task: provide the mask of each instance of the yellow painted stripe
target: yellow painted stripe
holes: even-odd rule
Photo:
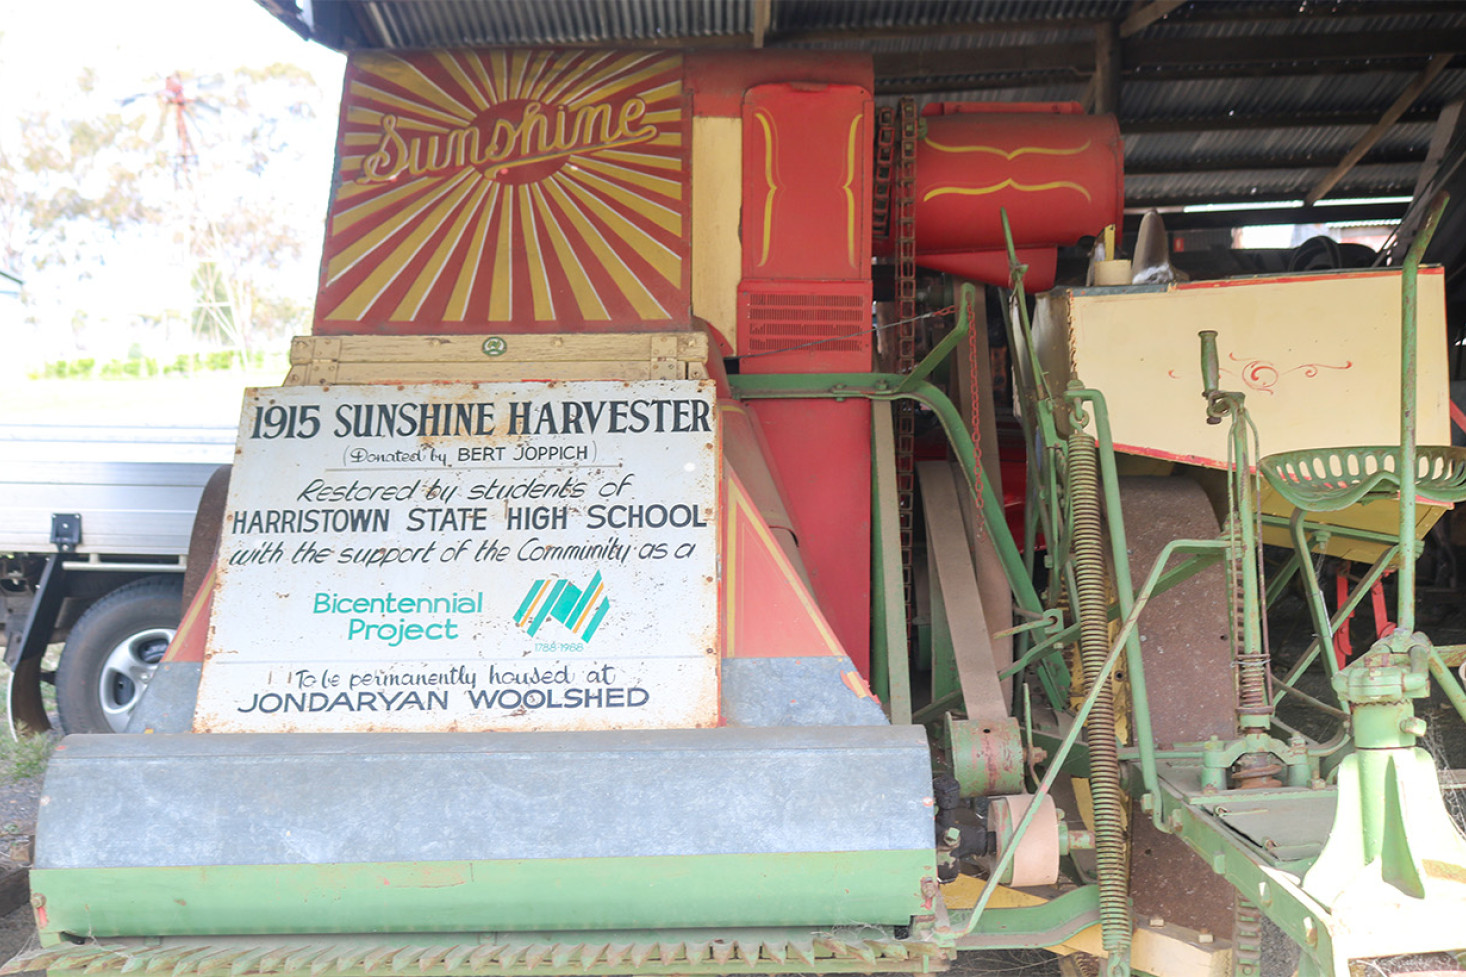
[[[333,234],[340,233],[350,228],[363,219],[372,215],[385,208],[395,205],[405,199],[444,181],[447,176],[421,176],[409,180],[387,191],[382,184],[373,185],[369,189],[386,190],[371,198],[347,209],[337,211],[332,217],[331,228]]]
[[[749,516],[749,526],[766,549],[808,616],[826,642],[829,654],[843,654],[843,647],[828,624],[822,611],[772,535],[761,516]]]
[[[566,73],[559,83],[552,89],[547,89],[542,101],[549,103],[555,103],[560,101],[565,92],[573,90],[592,71],[607,60],[614,53],[608,50],[596,52],[588,57],[572,70]]]
[[[342,180],[339,185],[335,194],[333,206],[338,206],[341,202],[382,189],[382,184],[359,183]]]
[[[606,320],[610,318],[563,229],[550,210],[541,186],[535,186],[532,194],[542,223],[549,231],[551,242],[559,261],[561,270],[568,282],[582,318],[589,320]]]
[[[723,571],[724,603],[724,657],[733,657],[736,650],[738,564],[738,534],[741,519],[746,518],[744,493],[725,463],[724,470],[723,487],[726,499],[725,509],[727,514],[724,539]]]
[[[601,159],[602,154],[610,157],[610,153],[603,154],[598,153],[593,156],[576,156],[572,160],[583,169],[601,174],[611,179],[635,186],[672,199],[682,200],[683,186],[680,181],[643,173],[610,163]]]
[[[604,583],[600,583],[596,588],[581,614],[576,620],[574,625],[571,629],[574,633],[579,633],[580,629],[595,608],[598,600],[604,592]]]
[[[679,157],[655,155],[618,150],[596,151],[595,160],[610,160],[668,170],[682,171],[682,161]]]
[[[1024,155],[1065,156],[1077,155],[1086,151],[1092,146],[1092,139],[1079,146],[1063,149],[1033,146],[1020,147],[1013,150],[1004,150],[994,146],[982,145],[954,145],[939,143],[926,136],[922,141],[940,152],[959,153],[982,153],[1000,156],[1010,161]]]
[[[525,72],[529,59],[524,51],[516,49],[510,52],[509,85],[509,99],[518,99],[523,98]]]
[[[568,168],[561,172],[571,179],[596,188],[666,230],[679,236],[682,232],[682,220],[680,215],[666,206],[647,199],[581,168],[572,171]]]
[[[983,187],[958,187],[952,186],[931,188],[923,197],[923,202],[945,195],[974,196],[991,194],[1010,187],[1021,192],[1038,192],[1056,189],[1072,189],[1083,195],[1087,201],[1092,200],[1090,192],[1082,185],[1069,181],[1055,181],[1039,184],[1021,184],[1010,178],[997,184]]]
[[[386,105],[417,116],[445,122],[455,127],[467,124],[472,118],[458,116],[411,99],[403,98],[362,82],[353,82],[350,88],[353,98],[369,99],[380,104]]]
[[[327,316],[331,319],[360,320],[402,273],[406,266],[441,227],[472,189],[476,181],[461,181],[460,185],[429,214],[412,229],[386,258]]]
[[[555,315],[553,299],[549,286],[547,269],[540,248],[534,213],[530,198],[530,186],[520,184],[518,191],[522,233],[525,241],[524,254],[530,277],[534,317],[538,321],[553,320]]]
[[[491,180],[488,202],[480,210],[479,218],[469,242],[469,251],[459,272],[445,312],[445,318],[451,321],[462,321],[466,319],[469,300],[481,266],[481,262],[491,220],[495,213],[500,186]]]
[[[767,188],[763,210],[762,244],[761,257],[758,263],[760,267],[768,261],[770,252],[772,223],[772,208],[779,188],[775,180],[774,165],[774,151],[775,137],[772,120],[766,111],[757,110],[754,115],[763,130],[765,138],[764,153],[764,176]]]
[[[346,124],[371,126],[374,131],[360,134],[371,137],[373,144],[381,141],[380,127],[385,113],[357,106],[348,110]],[[399,117],[398,130],[406,130],[423,131],[442,134],[449,131],[449,127],[419,119]]]
[[[506,101],[513,97],[509,91],[507,58],[503,50],[494,50],[489,53],[489,63],[498,96],[497,101]]]
[[[616,58],[609,64],[590,75],[571,96],[565,99],[567,105],[574,106],[587,100],[588,95],[609,78],[629,68],[646,56],[640,53],[629,53]]]
[[[499,222],[499,231],[494,258],[488,316],[490,321],[503,322],[511,319],[513,306],[513,267],[512,234],[514,207],[514,198],[512,193],[506,190],[501,195],[503,212]]]
[[[551,588],[551,581],[546,581],[541,586],[533,602],[530,607],[522,617],[516,622],[518,626],[523,627],[531,620],[540,603]]]
[[[489,75],[486,64],[482,58],[472,53],[466,55],[470,70],[477,79],[488,102],[494,104],[501,100],[497,89]]]
[[[842,187],[847,201],[847,238],[848,260],[852,268],[857,267],[856,252],[856,233],[857,217],[855,196],[852,187],[856,174],[856,164],[857,142],[860,126],[863,120],[863,113],[859,113],[852,119],[849,131],[847,159],[847,173]]]
[[[639,95],[649,105],[653,105],[662,101],[680,99],[683,93],[680,77]]]
[[[456,54],[444,51],[435,51],[434,55],[439,64],[445,68],[472,102],[479,113],[489,108],[489,103],[482,89],[470,76],[464,69]]]
[[[588,207],[623,241],[654,268],[668,283],[676,287],[681,283],[682,264],[678,256],[589,190],[579,185],[573,177],[568,177],[563,183],[579,201]]]
[[[586,91],[568,103],[569,108],[576,108],[604,100],[650,79],[680,66],[680,56],[671,56],[657,61],[644,68],[602,84]],[[647,102],[652,102],[652,98],[643,96]],[[680,93],[680,78],[676,83]]]
[[[438,96],[436,100],[441,108],[448,110],[457,110],[454,114],[460,116],[465,123],[470,122],[476,113],[473,109],[464,104],[445,90],[416,66],[410,62],[394,56],[401,68],[416,78],[420,83]],[[417,91],[422,90],[418,84],[405,86]]]
[[[376,146],[380,141],[380,137],[377,133],[363,132],[361,133],[344,133],[341,141],[343,146]]]
[[[471,197],[459,211],[453,223],[421,272],[390,317],[393,321],[409,321],[416,318],[429,294],[433,292],[446,267],[449,258],[461,243],[466,228],[473,217],[478,213],[491,182],[481,177],[474,184]]]
[[[681,109],[670,109],[654,112],[649,112],[642,116],[641,121],[652,124],[673,123],[680,121],[682,114]]]
[[[642,282],[630,269],[593,223],[567,195],[561,185],[562,179],[557,173],[548,180],[548,191],[568,217],[601,265],[609,274],[638,315],[648,319],[664,319],[670,317]]]
[[[649,141],[648,145],[657,146],[681,146],[683,142],[681,133],[664,133]]]
[[[353,243],[327,263],[327,285],[332,284],[369,254],[397,234],[401,229],[417,219],[430,207],[464,180],[475,173],[471,170],[465,170],[400,211]]]
[[[528,77],[522,86],[522,97],[528,99],[533,98],[532,92],[540,87],[541,79],[546,67],[550,63],[551,55],[547,52],[537,52],[531,59],[526,73]]]
[[[547,71],[531,91],[530,97],[537,100],[543,100],[543,95],[550,87],[563,77],[565,72],[575,61],[580,53],[573,51],[562,53],[553,59]]]

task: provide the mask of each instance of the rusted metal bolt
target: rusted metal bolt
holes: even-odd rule
[[[33,893],[30,898],[30,904],[36,908],[42,908],[46,903],[44,895],[40,893]]]
[[[1427,731],[1427,725],[1424,719],[1417,716],[1412,716],[1401,720],[1399,727],[1402,733],[1416,737],[1421,737],[1425,735]]]
[[[1041,763],[1048,759],[1049,755],[1048,751],[1042,747],[1038,746],[1032,746],[1027,749],[1027,759],[1032,763]]]

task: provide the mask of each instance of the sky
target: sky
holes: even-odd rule
[[[281,62],[297,65],[311,73],[319,92],[316,121],[292,134],[290,171],[272,175],[266,191],[312,228],[301,236],[309,248],[293,272],[308,304],[319,259],[320,232],[330,180],[344,56],[302,39],[252,0],[150,0],[146,3],[94,0],[37,3],[32,0],[0,0],[0,89],[7,109],[0,110],[0,142],[13,131],[20,113],[46,109],[61,117],[79,117],[113,108],[130,96],[156,92],[168,74],[178,71],[201,76],[246,67],[261,68]],[[162,286],[147,249],[121,243],[102,269],[72,287],[89,292],[89,307],[126,306],[128,297]],[[43,327],[17,324],[17,302],[0,295],[0,325],[11,338],[43,345]],[[160,114],[158,100],[144,96],[123,111],[149,113],[148,132]],[[82,91],[76,79],[87,68],[95,73],[96,87],[90,95]],[[212,149],[204,144],[200,156]],[[97,350],[103,356],[116,350]]]

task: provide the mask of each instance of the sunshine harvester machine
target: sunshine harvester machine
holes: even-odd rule
[[[125,735],[67,737],[47,772],[30,883],[40,940],[10,970],[254,975],[937,971],[967,948],[1053,947],[1072,973],[1259,974],[1264,916],[1299,949],[1301,970],[1341,975],[1357,960],[1466,945],[1466,843],[1449,818],[1414,703],[1439,688],[1466,709],[1450,656],[1412,629],[1417,538],[1463,490],[1459,456],[1414,440],[1447,441],[1443,356],[1443,321],[1439,270],[1401,269],[1136,286],[1107,233],[1123,216],[1117,123],[1069,105],[873,104],[869,58],[846,54],[515,49],[350,56],[313,335],[294,340],[286,383],[245,395],[235,464],[206,491],[190,563],[211,567]],[[1274,676],[1263,629],[1265,600],[1301,572],[1319,639],[1287,676]],[[1334,633],[1364,592],[1398,567],[1399,627],[1344,665]],[[1312,553],[1374,562],[1332,619],[1317,590]],[[1053,288],[1058,247],[1098,239],[1094,286]],[[1009,372],[988,336],[984,282],[1002,288]],[[1285,695],[1338,729],[1309,735],[1277,714]],[[1261,540],[1295,547],[1283,574],[1261,576]],[[1009,388],[1025,462],[995,430]]]

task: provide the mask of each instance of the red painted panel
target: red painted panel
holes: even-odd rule
[[[773,536],[772,532],[735,473],[727,470],[724,491],[724,613],[724,657],[806,657],[839,655],[844,652],[820,609]]]
[[[693,94],[693,112],[699,116],[740,117],[745,94],[751,87],[774,83],[813,83],[857,86],[871,92],[874,86],[873,66],[870,54],[850,52],[761,50],[757,51],[697,51],[686,54],[686,82]]]
[[[872,103],[868,90],[850,85],[777,84],[752,87],[743,102],[743,276],[756,279],[867,279],[870,273],[870,190]]]
[[[759,417],[775,468],[779,471],[792,521],[799,529],[798,544],[817,600],[845,651],[862,675],[869,678],[870,580],[870,404],[864,400],[844,402],[799,400],[750,402],[749,407]]]
[[[1002,251],[1004,244],[999,208],[1006,208],[1017,247],[1064,246],[1123,221],[1122,147],[1117,122],[1113,116],[1076,115],[1049,111],[1026,113],[956,111],[924,118],[925,132],[917,145],[916,210],[917,251],[926,252]]]
[[[217,578],[217,565],[211,564],[164,655],[163,662],[204,662],[208,634],[211,622],[213,597]]]
[[[354,53],[348,64],[315,325],[316,333],[453,333],[687,328],[690,319],[689,114],[680,52],[525,49]]]

